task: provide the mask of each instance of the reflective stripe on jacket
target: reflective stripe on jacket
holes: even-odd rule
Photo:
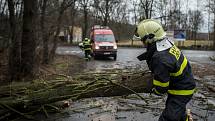
[[[194,93],[195,89],[195,84],[191,69],[191,67],[188,61],[178,48],[174,45],[169,49],[162,51],[155,51],[152,56],[151,60],[148,63],[149,66],[151,70],[154,75],[153,84],[155,88],[154,92],[160,95],[167,92],[168,94],[175,95],[191,95]]]
[[[86,41],[83,42],[84,50],[91,50],[92,44],[91,46],[90,40]]]

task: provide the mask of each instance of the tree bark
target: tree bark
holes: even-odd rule
[[[30,77],[30,78],[34,76],[35,55],[36,43],[35,30],[36,26],[37,8],[37,0],[24,0],[24,6],[23,23],[22,41],[21,52],[21,73],[23,77]]]
[[[41,17],[40,23],[41,27],[42,36],[43,42],[43,58],[42,63],[44,64],[48,64],[49,60],[49,57],[48,50],[49,52],[48,47],[48,34],[47,36],[48,33],[45,29],[45,16],[46,16],[45,12],[46,14],[47,0],[43,0],[42,8]]]
[[[214,14],[214,26],[213,24],[214,29],[213,36],[214,34],[213,39],[213,49],[215,49],[215,12]]]
[[[154,2],[153,4],[154,0],[151,0],[150,3],[150,9],[149,18],[153,17],[152,16],[153,8]]]
[[[23,111],[32,107],[38,107],[42,105],[48,104],[67,99],[77,100],[83,98],[98,97],[119,96],[123,95],[134,94],[146,92],[147,93],[151,91],[152,85],[152,77],[151,73],[143,72],[144,73],[128,74],[122,75],[118,74],[116,79],[110,79],[110,74],[102,75],[95,74],[95,75],[91,74],[87,76],[82,74],[78,82],[72,81],[62,81],[57,82],[55,81],[43,83],[35,83],[37,84],[32,83],[24,85],[23,84],[19,86],[15,85],[10,85],[13,90],[13,95],[19,95],[19,97],[14,96],[10,96],[10,91],[8,87],[2,87],[0,90],[0,105],[7,105],[18,110],[22,110]],[[28,90],[32,90],[26,96],[26,92]],[[2,109],[3,110],[1,106],[0,107],[0,113]],[[26,107],[23,109],[24,105]],[[139,97],[142,98],[144,97]]]
[[[55,52],[57,48],[58,40],[58,36],[59,38],[58,34],[59,36],[62,21],[62,18],[65,10],[64,5],[64,1],[61,5],[61,7],[59,11],[59,14],[57,20],[57,26],[56,31],[53,42],[53,46],[50,53],[50,58],[49,56],[50,61],[53,61],[55,56]]]
[[[71,21],[71,25],[72,27],[70,31],[70,41],[71,39],[70,43],[73,43],[73,35],[75,23],[75,19],[76,11],[75,6],[76,0],[73,0],[74,3],[72,4],[71,11],[71,18],[72,16]]]
[[[9,54],[9,68],[10,80],[17,80],[19,79],[20,67],[21,59],[20,52],[21,54],[20,47],[20,41],[21,40],[17,39],[16,34],[17,24],[16,26],[15,11],[14,1],[12,0],[7,0],[8,4],[9,12],[10,30],[11,32],[9,36],[10,36],[11,44],[10,43]]]
[[[84,26],[83,35],[83,39],[87,37],[88,21],[88,16],[87,5],[84,5]]]
[[[105,7],[105,16],[103,25],[106,26],[108,25],[109,11],[109,0],[104,1],[106,2]]]

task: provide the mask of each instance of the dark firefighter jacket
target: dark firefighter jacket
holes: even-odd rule
[[[90,42],[90,40],[84,40],[83,45],[84,50],[91,50],[91,46],[92,46]]]
[[[191,67],[187,59],[175,45],[168,49],[163,51],[157,51],[156,46],[156,44],[153,44],[147,47],[147,63],[154,76],[153,83],[154,87],[154,93],[158,95],[161,95],[167,92],[168,94],[175,95],[191,95],[194,93],[195,89],[195,84],[193,76],[191,71]]]

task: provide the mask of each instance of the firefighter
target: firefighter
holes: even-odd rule
[[[152,19],[144,20],[138,24],[133,37],[133,40],[141,40],[145,44],[147,48],[146,52],[141,55],[137,57],[140,61],[146,60],[147,64],[153,75],[153,87],[152,92],[157,95],[161,96],[167,93],[167,98],[165,108],[159,118],[159,121],[188,121],[188,117],[186,113],[186,104],[190,101],[195,90],[195,84],[190,64],[186,57],[182,53],[174,44],[170,39],[166,37],[166,34],[163,29],[161,24],[157,21]]]
[[[92,47],[90,39],[86,38],[85,38],[83,42],[83,47],[85,54],[85,60],[90,60],[91,59],[91,55]]]

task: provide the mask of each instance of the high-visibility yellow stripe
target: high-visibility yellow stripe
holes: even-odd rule
[[[186,118],[186,121],[190,121],[188,119],[188,115]]]
[[[84,42],[83,45],[91,45],[91,43],[89,42]]]
[[[91,50],[91,48],[85,48],[87,49],[83,49],[86,50]]]
[[[187,65],[187,60],[185,56],[184,55],[184,59],[182,63],[178,72],[174,73],[170,73],[170,76],[178,76],[182,74]]]
[[[193,90],[168,90],[168,93],[174,95],[192,95],[194,93],[195,89],[191,89]]]
[[[163,87],[168,87],[169,85],[169,81],[165,83],[163,83],[154,79],[153,81],[153,85]]]

